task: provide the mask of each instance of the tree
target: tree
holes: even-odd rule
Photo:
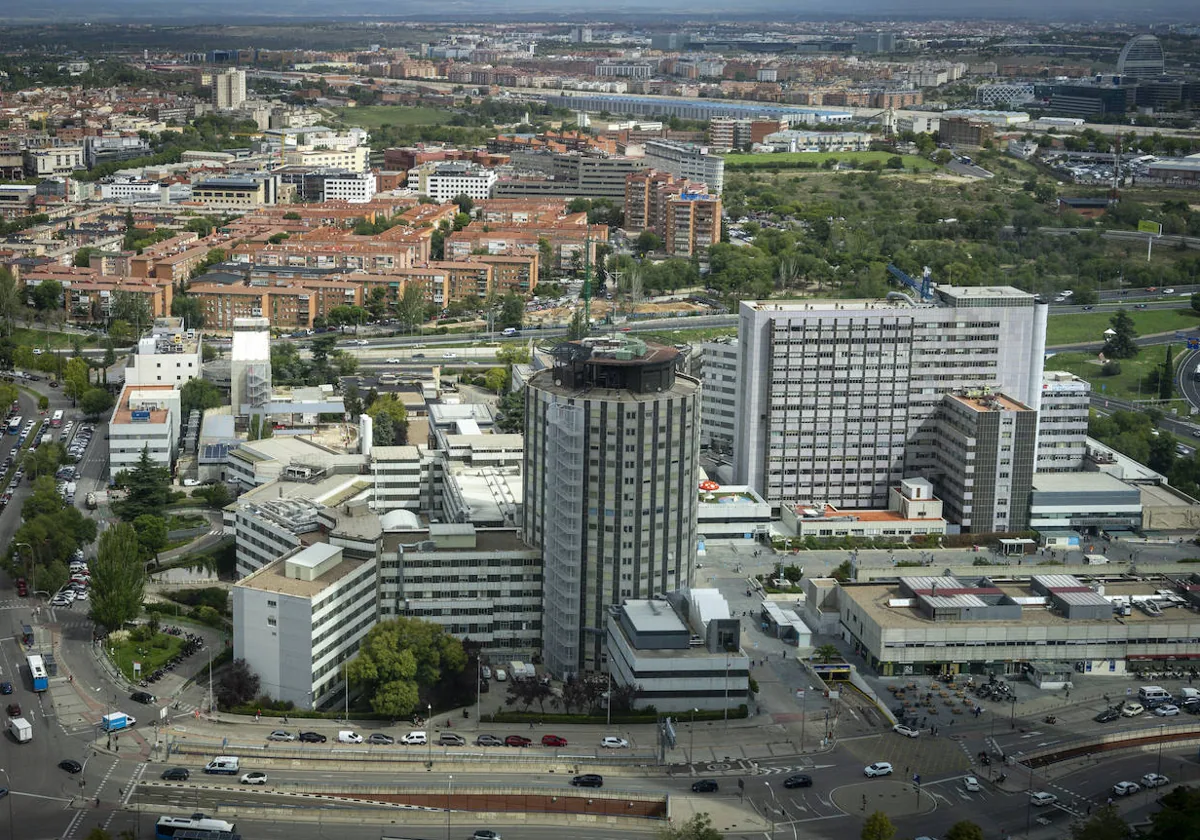
[[[228,709],[236,707],[253,700],[259,694],[260,680],[244,659],[235,659],[221,675],[214,690],[216,700],[220,707]]]
[[[205,318],[201,303],[198,298],[181,293],[177,293],[172,300],[171,315],[183,318],[185,327],[191,329],[200,329],[204,326]]]
[[[1191,297],[1191,307],[1193,311],[1200,312],[1200,292],[1194,293]]]
[[[499,325],[504,327],[521,328],[525,310],[524,302],[517,294],[509,292],[501,300],[501,309],[499,315]]]
[[[382,412],[373,420],[372,427],[372,441],[374,446],[390,446],[395,445],[395,439],[396,431],[394,422],[391,415],[386,412]]]
[[[404,404],[392,393],[378,395],[365,412],[378,423],[381,415],[386,414],[390,416],[394,431],[394,444],[407,444],[408,421]]]
[[[1183,785],[1176,787],[1159,799],[1160,810],[1150,815],[1151,828],[1142,835],[1151,840],[1198,840],[1200,836],[1200,789]]]
[[[453,203],[458,206],[460,213],[469,214],[474,206],[474,200],[469,196],[465,194],[461,194],[453,199]]]
[[[39,312],[43,312],[60,309],[62,300],[63,288],[60,282],[56,280],[46,280],[31,288],[30,295],[34,306]]]
[[[62,445],[56,442],[49,442],[27,452],[21,463],[26,473],[36,479],[43,476],[53,476],[58,467],[66,461],[66,454]],[[29,516],[24,506],[23,515]],[[49,489],[54,490],[54,486],[52,482]]]
[[[484,377],[486,387],[498,395],[502,394],[506,389],[510,380],[510,371],[506,368],[497,367],[488,369]]]
[[[661,237],[649,230],[643,230],[636,238],[634,244],[634,248],[640,257],[648,253],[656,251],[662,248],[663,243]]]
[[[347,351],[341,350],[335,350],[331,355],[333,364],[338,376],[349,376],[355,374],[358,369],[359,363],[358,358]]]
[[[516,433],[520,434],[524,432],[525,404],[525,391],[523,387],[522,389],[504,394],[499,401],[496,424],[500,431],[507,433]]]
[[[1172,347],[1167,343],[1165,357],[1163,363],[1160,369],[1159,380],[1159,399],[1168,400],[1172,398],[1174,389],[1174,377]]]
[[[980,826],[970,821],[963,820],[957,822],[946,831],[945,840],[984,840],[984,831]]]
[[[13,349],[13,364],[14,368],[27,371],[35,368],[37,359],[33,352],[33,348],[25,344],[20,344]]]
[[[72,406],[76,405],[78,400],[91,388],[90,369],[86,361],[81,358],[72,358],[67,361],[62,381],[64,395],[72,398]]]
[[[182,386],[180,394],[181,412],[182,417],[186,419],[193,410],[203,411],[221,406],[225,403],[225,399],[220,389],[212,383],[200,377],[190,380]]]
[[[830,644],[822,644],[813,651],[813,655],[819,658],[823,664],[827,664],[836,659],[841,659],[842,655],[836,645]]]
[[[416,283],[408,283],[395,305],[396,317],[410,332],[423,322],[425,314],[425,300],[424,293]]]
[[[115,347],[112,338],[106,338],[105,343],[105,350],[103,359],[103,363],[106,368],[115,364],[116,359]]]
[[[96,420],[112,408],[115,400],[111,393],[104,388],[92,387],[84,393],[79,402],[84,415],[89,419]]]
[[[860,834],[861,840],[892,840],[897,830],[883,811],[874,811],[865,821]]]
[[[144,514],[135,519],[133,523],[142,552],[141,557],[143,561],[156,558],[159,551],[166,547],[169,541],[167,525],[163,517]]]
[[[114,506],[123,519],[131,521],[144,514],[161,516],[168,500],[170,477],[169,471],[164,467],[152,461],[146,446],[134,467],[127,472],[125,482],[127,493],[126,498]]]
[[[110,315],[114,320],[120,320],[135,325],[135,332],[140,335],[143,329],[151,324],[152,316],[147,299],[144,295],[123,291],[118,291],[113,294]]]
[[[120,523],[105,530],[101,536],[95,561],[91,565],[92,581],[90,589],[91,618],[110,633],[137,617],[141,610],[146,576],[145,567],[140,558],[141,548],[136,530],[129,523]]]
[[[949,150],[941,149],[934,154],[934,161],[940,165],[947,165],[953,158],[952,154]]]
[[[461,672],[468,661],[461,642],[444,631],[441,626],[411,618],[398,618],[378,623],[369,631],[356,656],[349,664],[346,673],[352,685],[359,687],[370,697],[371,706],[375,712],[393,717],[407,717],[417,708],[422,692],[430,692],[443,677]]]
[[[676,825],[667,825],[659,828],[656,834],[656,840],[723,840],[724,835],[712,826],[711,817],[706,813],[694,814],[690,819]]]
[[[334,335],[323,335],[314,339],[310,344],[310,348],[313,365],[319,368],[325,368],[328,364],[329,356],[336,345],[337,337]],[[295,351],[295,345],[283,345],[283,347],[288,347]],[[272,366],[274,369],[274,359]]]
[[[227,486],[220,481],[211,485],[197,489],[193,493],[193,497],[205,500],[210,508],[221,510],[233,501],[233,495]]]
[[[1110,320],[1114,334],[1108,337],[1105,343],[1103,352],[1107,357],[1117,359],[1128,359],[1136,357],[1139,351],[1136,341],[1137,335],[1132,319],[1123,308],[1117,312]]]
[[[853,573],[851,562],[849,560],[845,560],[831,571],[831,577],[840,582],[848,581],[852,579]]]
[[[113,343],[120,346],[125,346],[129,344],[133,336],[132,329],[127,321],[116,319],[109,322],[108,333],[110,338]]]
[[[571,320],[568,327],[567,340],[578,340],[587,337],[590,327],[584,320],[584,311],[581,306],[573,312]]]
[[[23,299],[11,272],[7,267],[0,267],[0,328],[4,335],[12,335],[16,318],[23,304]]]
[[[1095,813],[1083,820],[1072,823],[1070,830],[1071,840],[1127,840],[1135,835],[1121,816],[1115,805],[1104,805],[1097,809]],[[1193,829],[1190,840],[1195,840],[1197,834]],[[1154,819],[1156,814],[1150,817],[1153,825]],[[946,840],[958,840],[948,836]],[[1178,833],[1170,837],[1181,837]],[[1153,829],[1150,834],[1154,834]]]

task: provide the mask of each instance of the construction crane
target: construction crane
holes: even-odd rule
[[[917,293],[923,301],[932,300],[931,282],[931,271],[928,266],[924,266],[921,281],[915,280],[902,270],[893,264],[888,264],[887,269],[897,280]]]

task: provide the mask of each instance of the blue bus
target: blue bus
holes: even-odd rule
[[[209,818],[203,814],[194,814],[190,817],[179,817],[163,816],[157,821],[155,835],[158,840],[241,840],[235,833],[235,825],[227,821]]]
[[[40,692],[48,690],[48,677],[42,656],[35,654],[31,654],[27,656],[27,662],[31,675],[32,687],[35,692]]]

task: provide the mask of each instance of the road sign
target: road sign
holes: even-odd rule
[[[1138,222],[1138,231],[1153,234],[1161,235],[1162,231],[1162,224],[1157,222],[1146,220],[1142,220]]]

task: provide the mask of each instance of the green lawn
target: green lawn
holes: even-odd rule
[[[1110,396],[1118,399],[1137,400],[1149,400],[1158,398],[1157,389],[1149,378],[1153,370],[1162,364],[1165,354],[1164,346],[1144,347],[1137,358],[1118,361],[1122,372],[1113,376],[1103,376],[1101,372],[1102,366],[1092,353],[1060,353],[1048,358],[1045,363],[1046,370],[1065,370],[1089,381],[1092,385],[1093,394],[1099,396]],[[1173,354],[1177,365],[1186,351],[1180,346]],[[1179,407],[1186,413],[1188,406],[1184,401],[1178,399]]]
[[[376,129],[387,123],[394,126],[413,125],[435,125],[447,122],[451,116],[450,112],[439,109],[423,107],[380,105],[334,109],[340,119],[348,124],[368,129]]]
[[[136,680],[133,665],[135,661],[140,663],[143,677],[162,667],[182,650],[184,643],[184,638],[158,632],[150,641],[137,641],[127,638],[111,646],[112,653],[111,658],[113,662],[126,678],[132,682]]]
[[[760,166],[774,168],[782,164],[801,163],[813,164],[820,166],[830,159],[846,162],[863,163],[871,161],[878,161],[883,164],[896,155],[885,151],[866,151],[862,152],[834,152],[824,153],[814,152],[747,154],[732,153],[724,156],[728,169],[752,169]],[[904,171],[910,171],[914,166],[925,170],[938,168],[936,164],[926,158],[912,155],[900,155],[904,163]]]
[[[1112,311],[1050,316],[1048,320],[1047,347],[1097,341],[1103,341],[1103,332],[1111,326]],[[1190,309],[1152,310],[1128,310],[1139,336],[1182,330],[1189,330],[1200,327],[1200,314]]]
[[[14,328],[12,338],[15,344],[51,349],[70,348],[75,334],[26,328]],[[95,337],[86,335],[79,335],[85,347],[95,344]]]

